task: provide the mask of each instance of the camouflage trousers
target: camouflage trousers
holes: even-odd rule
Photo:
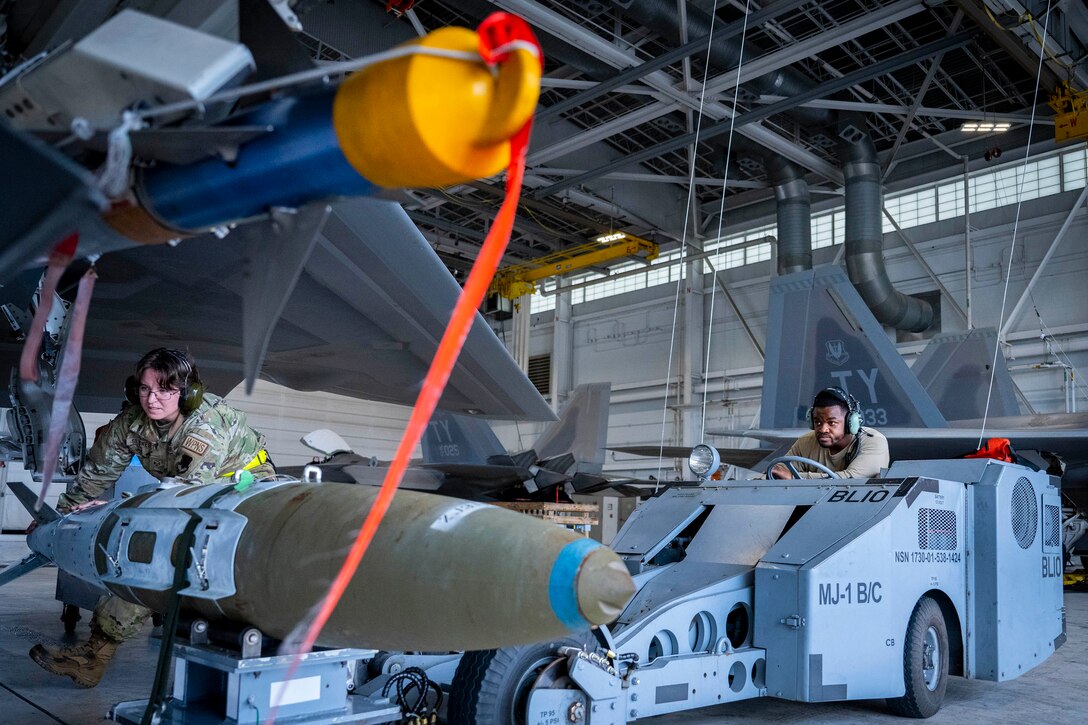
[[[253,475],[255,481],[260,481],[268,479],[273,479],[277,474],[275,469],[271,462],[269,461],[247,470]],[[231,481],[231,476],[222,476],[215,482],[227,483]]]
[[[271,462],[267,462],[249,470],[257,481],[274,478],[277,474],[276,471]]]
[[[92,629],[98,629],[111,639],[120,642],[124,641],[134,636],[143,624],[153,614],[152,610],[137,604],[131,603],[112,595],[108,595],[100,598],[96,605],[91,622]]]

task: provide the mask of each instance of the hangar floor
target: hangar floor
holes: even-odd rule
[[[78,725],[101,722],[115,702],[146,697],[153,681],[158,641],[142,634],[121,648],[104,681],[94,690],[78,689],[69,680],[44,673],[26,655],[36,642],[55,642],[63,635],[58,603],[54,602],[55,568],[34,571],[0,590],[0,722],[10,725],[33,725],[55,723]],[[1049,660],[1017,680],[1001,684],[952,678],[943,709],[926,723],[1006,722],[1060,724],[1083,723],[1088,707],[1088,688],[1084,687],[1088,670],[1088,593],[1067,593],[1068,642]],[[730,722],[767,723],[906,723],[903,719],[886,714],[882,701],[823,704],[794,703],[767,698],[644,720],[649,725],[680,723],[691,725]],[[86,614],[77,631],[85,635],[88,618]]]

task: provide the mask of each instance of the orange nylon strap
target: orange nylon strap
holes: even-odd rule
[[[512,140],[507,194],[460,296],[423,384],[405,431],[378,495],[342,567],[302,641],[301,652],[309,652],[357,569],[385,514],[402,479],[412,452],[419,442],[444,389],[479,308],[509,241],[524,173],[525,156],[531,123],[526,125]]]
[[[470,273],[422,386],[407,426],[374,504],[367,516],[342,566],[304,633],[286,679],[291,679],[304,653],[311,651],[313,646],[358,568],[384,516],[388,510],[406,469],[412,452],[419,442],[437,404],[470,329],[476,313],[487,291],[509,241],[524,174],[525,158],[530,130],[531,121],[511,140],[511,161],[507,183],[507,194]],[[273,703],[273,709],[265,723],[274,722],[277,703]]]
[[[304,654],[310,651],[358,568],[381,522],[388,510],[406,469],[412,452],[419,443],[453,369],[476,315],[504,253],[511,234],[525,171],[525,161],[531,129],[531,118],[510,141],[511,157],[508,173],[506,195],[459,297],[424,381],[406,428],[374,504],[367,516],[342,566],[305,631],[286,676],[287,681],[292,678]],[[529,27],[517,16],[506,16],[511,24],[525,26],[517,31],[522,34]],[[274,722],[278,702],[273,702],[267,723]],[[490,29],[487,39],[502,38],[502,34]],[[485,51],[481,51],[482,57],[488,57]]]
[[[60,369],[55,389],[48,433],[42,458],[43,481],[37,504],[41,507],[56,469],[61,443],[64,437],[81,367],[81,358],[85,328],[94,286],[97,276],[95,269],[92,265],[80,280],[76,300],[73,306]]]
[[[39,377],[37,359],[43,338],[45,325],[51,311],[54,295],[61,276],[72,260],[78,240],[78,233],[73,233],[54,248],[50,254],[46,273],[42,285],[38,303],[20,358],[20,381],[36,383]]]

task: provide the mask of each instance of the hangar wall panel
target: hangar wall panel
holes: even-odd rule
[[[609,438],[613,445],[691,445],[702,438],[698,425],[685,425],[676,402],[679,357],[669,363],[670,344],[678,352],[684,336],[672,333],[676,284],[663,284],[573,306],[573,384],[603,381],[613,382]],[[1060,351],[1041,342],[1036,306],[1048,333],[1055,335],[1072,362],[1082,373],[1088,366],[1088,253],[1082,241],[1088,236],[1088,214],[1081,210],[1034,290],[1033,299],[1008,336],[1015,380],[1038,412],[1060,412],[1067,407],[1061,368],[1043,365]],[[322,393],[300,393],[259,380],[254,395],[246,397],[239,387],[227,399],[248,415],[252,425],[266,435],[271,456],[281,465],[299,465],[317,455],[298,442],[301,435],[318,428],[332,428],[360,453],[390,459],[408,418],[409,409]],[[1017,222],[1015,205],[972,214],[972,309],[976,326],[997,325],[1003,297],[1008,315],[1048,249],[1077,195],[1072,191],[1024,203]],[[697,357],[704,362],[709,348],[710,367],[704,379],[695,380],[694,404],[700,408],[706,391],[706,428],[745,429],[757,421],[762,380],[762,360],[734,312],[706,274],[702,294],[691,297],[704,305],[704,346]],[[907,235],[959,303],[964,302],[963,221],[959,218],[907,229]],[[766,344],[767,288],[773,265],[773,260],[723,270],[721,275],[760,345]],[[885,260],[896,288],[908,294],[933,290],[935,285],[895,233],[885,235]],[[683,475],[673,461],[655,461],[609,452],[605,470],[633,475],[672,477]],[[499,438],[513,450],[529,449],[545,425],[538,423],[496,423]],[[553,354],[552,312],[533,313],[529,354]],[[963,329],[963,321],[948,304],[942,304],[943,330]],[[839,246],[814,250],[816,264],[834,261]],[[911,364],[924,342],[900,343],[899,349]],[[26,525],[18,520],[6,505],[2,517],[5,530]],[[714,440],[720,446],[753,446],[753,442],[740,438]],[[85,416],[89,432],[109,419],[105,416]],[[1078,409],[1086,409],[1084,384],[1079,383]],[[12,478],[27,477],[17,464],[7,471]],[[1017,244],[1010,246],[1015,224]],[[514,338],[507,325],[505,339]]]
[[[265,435],[270,456],[277,465],[301,465],[309,462],[318,454],[302,444],[299,438],[315,429],[328,428],[339,434],[358,454],[386,460],[392,459],[411,410],[403,406],[365,401],[329,393],[296,391],[272,383],[258,380],[251,396],[245,396],[243,383],[227,396],[227,401],[247,415],[250,425]],[[417,449],[415,456],[421,455]]]
[[[679,355],[669,364],[670,339],[678,355],[683,335],[672,331],[676,284],[670,283],[573,305],[573,383],[613,381],[609,442],[621,445],[692,445],[701,439],[698,424],[685,430],[676,400]],[[1081,208],[1034,289],[1032,301],[1010,328],[1006,353],[1015,380],[1037,412],[1065,412],[1069,386],[1063,368],[1052,365],[1063,353],[1082,374],[1088,366],[1088,250],[1081,241],[1088,236],[1088,212]],[[1011,312],[1069,214],[1078,190],[1024,202],[971,214],[972,278],[972,314],[975,327],[996,326]],[[704,276],[704,346],[699,358],[705,363],[708,348],[710,364],[705,379],[696,379],[695,404],[700,407],[706,390],[706,428],[745,429],[758,421],[763,361],[719,288],[712,290],[713,276]],[[965,303],[963,217],[908,228],[905,233],[961,307]],[[774,260],[725,269],[721,275],[760,345],[766,345],[767,293]],[[885,260],[895,288],[908,294],[933,291],[937,286],[895,232],[885,235]],[[655,475],[659,463],[610,452],[605,470],[634,475]],[[531,349],[538,355],[553,350],[552,312],[532,314]],[[950,303],[943,302],[941,320],[943,331],[962,330],[966,324]],[[921,339],[897,345],[910,365],[926,342]],[[841,245],[813,250],[816,265],[834,262]],[[1088,410],[1088,387],[1077,384],[1077,409]],[[750,447],[755,444],[742,438],[714,440],[720,446]],[[1059,341],[1048,350],[1039,333],[1044,330]],[[498,430],[503,443],[511,444],[512,425]],[[669,380],[669,408],[664,407],[666,376]]]

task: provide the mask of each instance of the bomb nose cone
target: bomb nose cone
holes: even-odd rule
[[[579,609],[586,620],[595,625],[607,624],[616,619],[635,593],[635,585],[625,566],[616,554],[607,547],[595,548],[586,558],[577,577],[577,596]]]
[[[610,623],[618,616],[635,592],[634,582],[620,559],[613,551],[590,539],[584,538],[571,541],[559,552],[552,569],[549,585],[549,590],[553,613],[562,624],[572,631],[584,630],[586,627]]]

